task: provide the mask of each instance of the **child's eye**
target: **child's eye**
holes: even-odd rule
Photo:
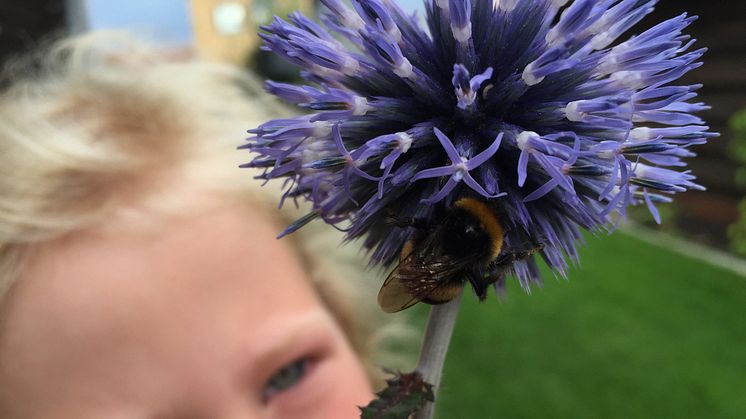
[[[286,390],[292,387],[301,381],[306,374],[310,361],[308,358],[303,358],[287,365],[275,373],[268,381],[264,389],[263,398],[266,401],[278,393]]]

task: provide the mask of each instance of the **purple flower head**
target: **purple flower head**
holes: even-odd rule
[[[569,260],[577,260],[576,245],[583,229],[594,231],[610,228],[625,215],[629,205],[647,205],[656,220],[660,218],[655,204],[670,202],[674,194],[699,187],[684,160],[694,155],[690,148],[716,136],[695,113],[709,108],[695,101],[700,85],[677,85],[679,77],[700,66],[704,49],[692,49],[694,41],[682,31],[696,19],[683,14],[625,40],[619,38],[652,11],[657,0],[425,0],[427,27],[401,10],[393,0],[321,0],[326,7],[321,26],[296,13],[286,21],[278,18],[263,28],[264,47],[300,67],[308,84],[300,86],[267,82],[268,92],[313,112],[296,118],[272,120],[253,130],[245,146],[256,155],[245,167],[263,168],[262,179],[285,181],[285,199],[308,199],[314,210],[282,233],[289,234],[317,217],[346,231],[348,240],[362,238],[374,264],[394,263],[411,231],[386,221],[391,213],[406,219],[434,220],[460,198],[472,197],[489,203],[505,226],[508,247],[543,243],[541,256],[558,274],[564,274]],[[538,279],[538,266],[533,259],[515,262],[512,271],[525,288]]]

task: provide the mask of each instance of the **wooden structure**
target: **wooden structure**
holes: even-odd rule
[[[197,49],[201,56],[210,59],[241,65],[245,64],[248,56],[258,48],[260,43],[257,34],[260,26],[268,21],[260,21],[275,15],[283,16],[294,10],[299,10],[307,15],[313,13],[313,0],[190,0],[194,37]],[[239,23],[239,16],[242,12],[246,17]],[[238,9],[243,7],[243,12]]]

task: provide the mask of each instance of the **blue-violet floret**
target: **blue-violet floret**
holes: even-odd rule
[[[256,155],[245,167],[263,168],[262,180],[284,179],[285,199],[310,199],[314,209],[282,234],[291,233],[317,217],[345,231],[349,240],[362,238],[374,265],[394,263],[411,232],[389,222],[390,213],[402,218],[430,220],[461,197],[471,196],[490,202],[505,226],[507,245],[544,244],[540,255],[555,272],[564,275],[570,261],[577,260],[576,243],[582,239],[581,230],[600,231],[625,218],[629,205],[645,204],[660,223],[656,204],[671,202],[672,194],[700,188],[683,160],[695,155],[690,149],[716,136],[695,113],[709,108],[695,101],[700,85],[677,85],[678,78],[700,66],[705,49],[691,49],[695,41],[682,31],[696,19],[683,14],[625,40],[618,39],[652,11],[656,0],[425,0],[425,19],[405,13],[393,0],[321,0],[326,9],[319,24],[297,13],[263,26],[264,47],[299,67],[307,85],[267,82],[267,91],[310,112],[294,118],[272,120],[252,130],[245,147]],[[515,262],[512,270],[524,288],[540,279],[535,259]]]

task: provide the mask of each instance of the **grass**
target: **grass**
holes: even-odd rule
[[[481,305],[470,295],[465,298],[447,362],[438,403],[438,417],[442,419],[481,418],[607,418],[746,418],[746,279],[623,234],[591,240],[581,253],[583,267],[570,272],[570,281],[554,280],[545,272],[545,286],[528,297],[512,282],[505,302],[493,298]],[[421,307],[415,315],[421,323],[426,316],[427,307]]]

